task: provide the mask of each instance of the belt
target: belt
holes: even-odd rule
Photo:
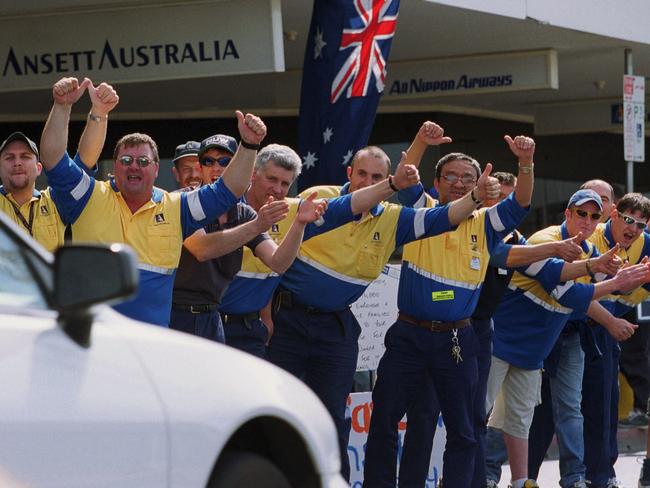
[[[176,304],[172,304],[172,309],[182,311],[187,311],[196,314],[206,313],[216,311],[218,307],[216,304]]]
[[[435,332],[448,332],[457,329],[461,329],[470,325],[471,324],[470,319],[467,318],[455,321],[447,322],[425,320],[421,320],[399,311],[398,316],[398,320]]]
[[[303,310],[310,314],[332,314],[337,315],[341,312],[349,311],[349,306],[343,309],[339,310],[324,311],[301,303],[296,299],[293,293],[285,289],[276,290],[274,297],[274,307],[276,311],[280,308]]]
[[[221,316],[224,324],[226,324],[237,321],[247,323],[245,322],[257,320],[261,317],[260,316],[259,312],[252,312],[245,314],[238,314],[222,313]]]

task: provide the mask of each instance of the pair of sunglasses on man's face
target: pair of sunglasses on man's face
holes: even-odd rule
[[[589,217],[594,221],[598,221],[602,218],[602,214],[597,212],[591,213],[584,210],[578,208],[574,208],[574,211],[577,216],[583,219]]]
[[[625,224],[630,225],[634,224],[638,229],[642,230],[646,230],[647,226],[646,222],[644,221],[639,221],[630,216],[623,214],[619,212],[618,216],[619,215],[625,223]]]
[[[229,156],[225,156],[218,158],[214,158],[209,156],[205,156],[199,160],[201,165],[211,167],[217,164],[222,167],[227,167],[230,162],[232,158]]]
[[[145,156],[134,157],[129,155],[124,155],[117,159],[122,165],[127,166],[131,166],[134,162],[141,168],[147,167],[150,164],[154,162],[154,161]]]

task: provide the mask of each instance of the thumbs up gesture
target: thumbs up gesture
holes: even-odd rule
[[[602,273],[608,276],[612,276],[616,274],[619,269],[622,265],[622,260],[617,256],[620,246],[618,243],[608,251],[597,258],[592,260],[591,268],[596,273]]]
[[[490,175],[493,167],[491,163],[488,163],[478,180],[476,188],[471,191],[476,191],[476,198],[483,203],[486,200],[493,200],[499,198],[500,188],[500,184],[498,180]]]
[[[515,156],[517,156],[519,163],[527,165],[532,164],[535,150],[535,141],[531,138],[524,136],[516,136],[513,140],[509,135],[505,135],[504,139]]]
[[[115,89],[110,85],[104,82],[95,87],[90,79],[85,78],[83,83],[87,84],[89,95],[92,105],[92,113],[95,115],[106,115],[116,107],[119,102],[119,97]]]
[[[577,259],[579,259],[582,254],[582,249],[580,245],[583,240],[583,237],[581,231],[575,236],[566,240],[558,241],[556,249],[556,255],[562,259],[567,262],[572,262]]]
[[[80,84],[78,79],[73,77],[64,77],[56,82],[53,86],[53,98],[55,103],[61,105],[72,105],[78,101],[85,91],[89,84],[90,80],[86,79]]]

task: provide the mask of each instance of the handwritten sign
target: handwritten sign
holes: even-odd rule
[[[349,396],[347,404],[347,411],[351,418],[351,429],[348,447],[348,453],[350,465],[350,488],[361,488],[363,483],[363,474],[367,437],[370,426],[372,411],[372,405],[371,392],[363,392],[361,393],[354,393]],[[442,473],[443,454],[446,441],[446,430],[441,416],[439,417],[433,444],[429,468],[426,481],[425,488],[435,488]],[[402,452],[404,437],[407,425],[406,417],[398,424],[398,443],[397,448],[398,462],[397,466],[399,471],[399,462]]]
[[[352,310],[361,326],[361,333],[359,339],[359,353],[356,371],[375,370],[385,350],[384,337],[387,330],[397,320],[397,294],[400,272],[400,265],[387,265],[380,276],[368,287],[364,293],[352,306]]]

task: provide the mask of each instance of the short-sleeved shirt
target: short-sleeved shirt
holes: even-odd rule
[[[333,230],[304,242],[295,261],[283,276],[281,285],[293,293],[299,302],[323,311],[334,311],[346,308],[360,297],[371,282],[379,276],[396,247],[423,238],[447,232],[453,228],[449,222],[447,207],[413,209],[386,202],[382,202],[370,210],[368,214]],[[321,198],[349,194],[349,183],[342,187],[330,186],[316,187],[301,193],[305,196],[316,190]]]
[[[504,236],[515,229],[526,215],[528,210],[520,206],[512,194],[494,207],[476,210],[452,232],[411,243],[404,247],[403,257],[398,294],[398,307],[400,311],[424,320],[455,321],[471,317],[475,309],[488,266],[488,261],[497,257],[496,251],[503,248],[501,241]],[[430,207],[437,205],[435,200],[423,192],[415,205]],[[506,252],[496,264],[505,266]]]
[[[213,305],[218,305],[225,290],[236,274],[241,269],[243,252],[243,246],[223,256],[203,262],[198,261],[187,248],[183,247],[179,266],[175,277],[172,300],[173,304],[192,305],[208,304]],[[206,234],[229,229],[256,219],[256,213],[250,206],[240,202],[228,211],[225,223],[220,224],[218,220],[205,227]],[[261,233],[244,245],[252,252],[261,243],[271,238],[267,233]]]
[[[114,181],[97,181],[77,166],[66,153],[53,169],[47,171],[53,199],[63,221],[72,223],[72,237],[74,241],[99,242],[123,242],[133,248],[139,260],[140,284],[137,296],[114,307],[118,311],[130,317],[150,323],[167,327],[169,320],[174,276],[179,263],[184,238],[216,219],[237,203],[237,198],[226,186],[222,179],[189,192],[179,193],[170,193],[154,187],[151,199],[135,212],[131,211]]]
[[[559,261],[551,258],[528,266],[528,274],[517,271],[514,275],[507,291],[493,317],[494,325],[493,354],[500,359],[523,369],[535,370],[541,368],[543,361],[547,357],[568,320],[581,320],[584,316],[593,296],[594,288],[587,276],[561,283],[558,278],[547,279],[539,273],[547,262]],[[538,231],[527,241],[531,244],[558,241],[569,238],[565,223]],[[583,252],[580,259],[587,259],[599,254],[591,242],[583,241],[581,245]]]
[[[627,294],[611,294],[599,300],[614,316],[621,317],[631,309],[646,300],[650,295],[650,284],[645,284]],[[624,262],[631,265],[639,263],[646,256],[650,256],[650,234],[644,232],[626,249],[620,248],[618,255]],[[611,231],[611,221],[603,224],[599,224],[589,240],[593,243],[601,254],[610,250],[616,243]]]

